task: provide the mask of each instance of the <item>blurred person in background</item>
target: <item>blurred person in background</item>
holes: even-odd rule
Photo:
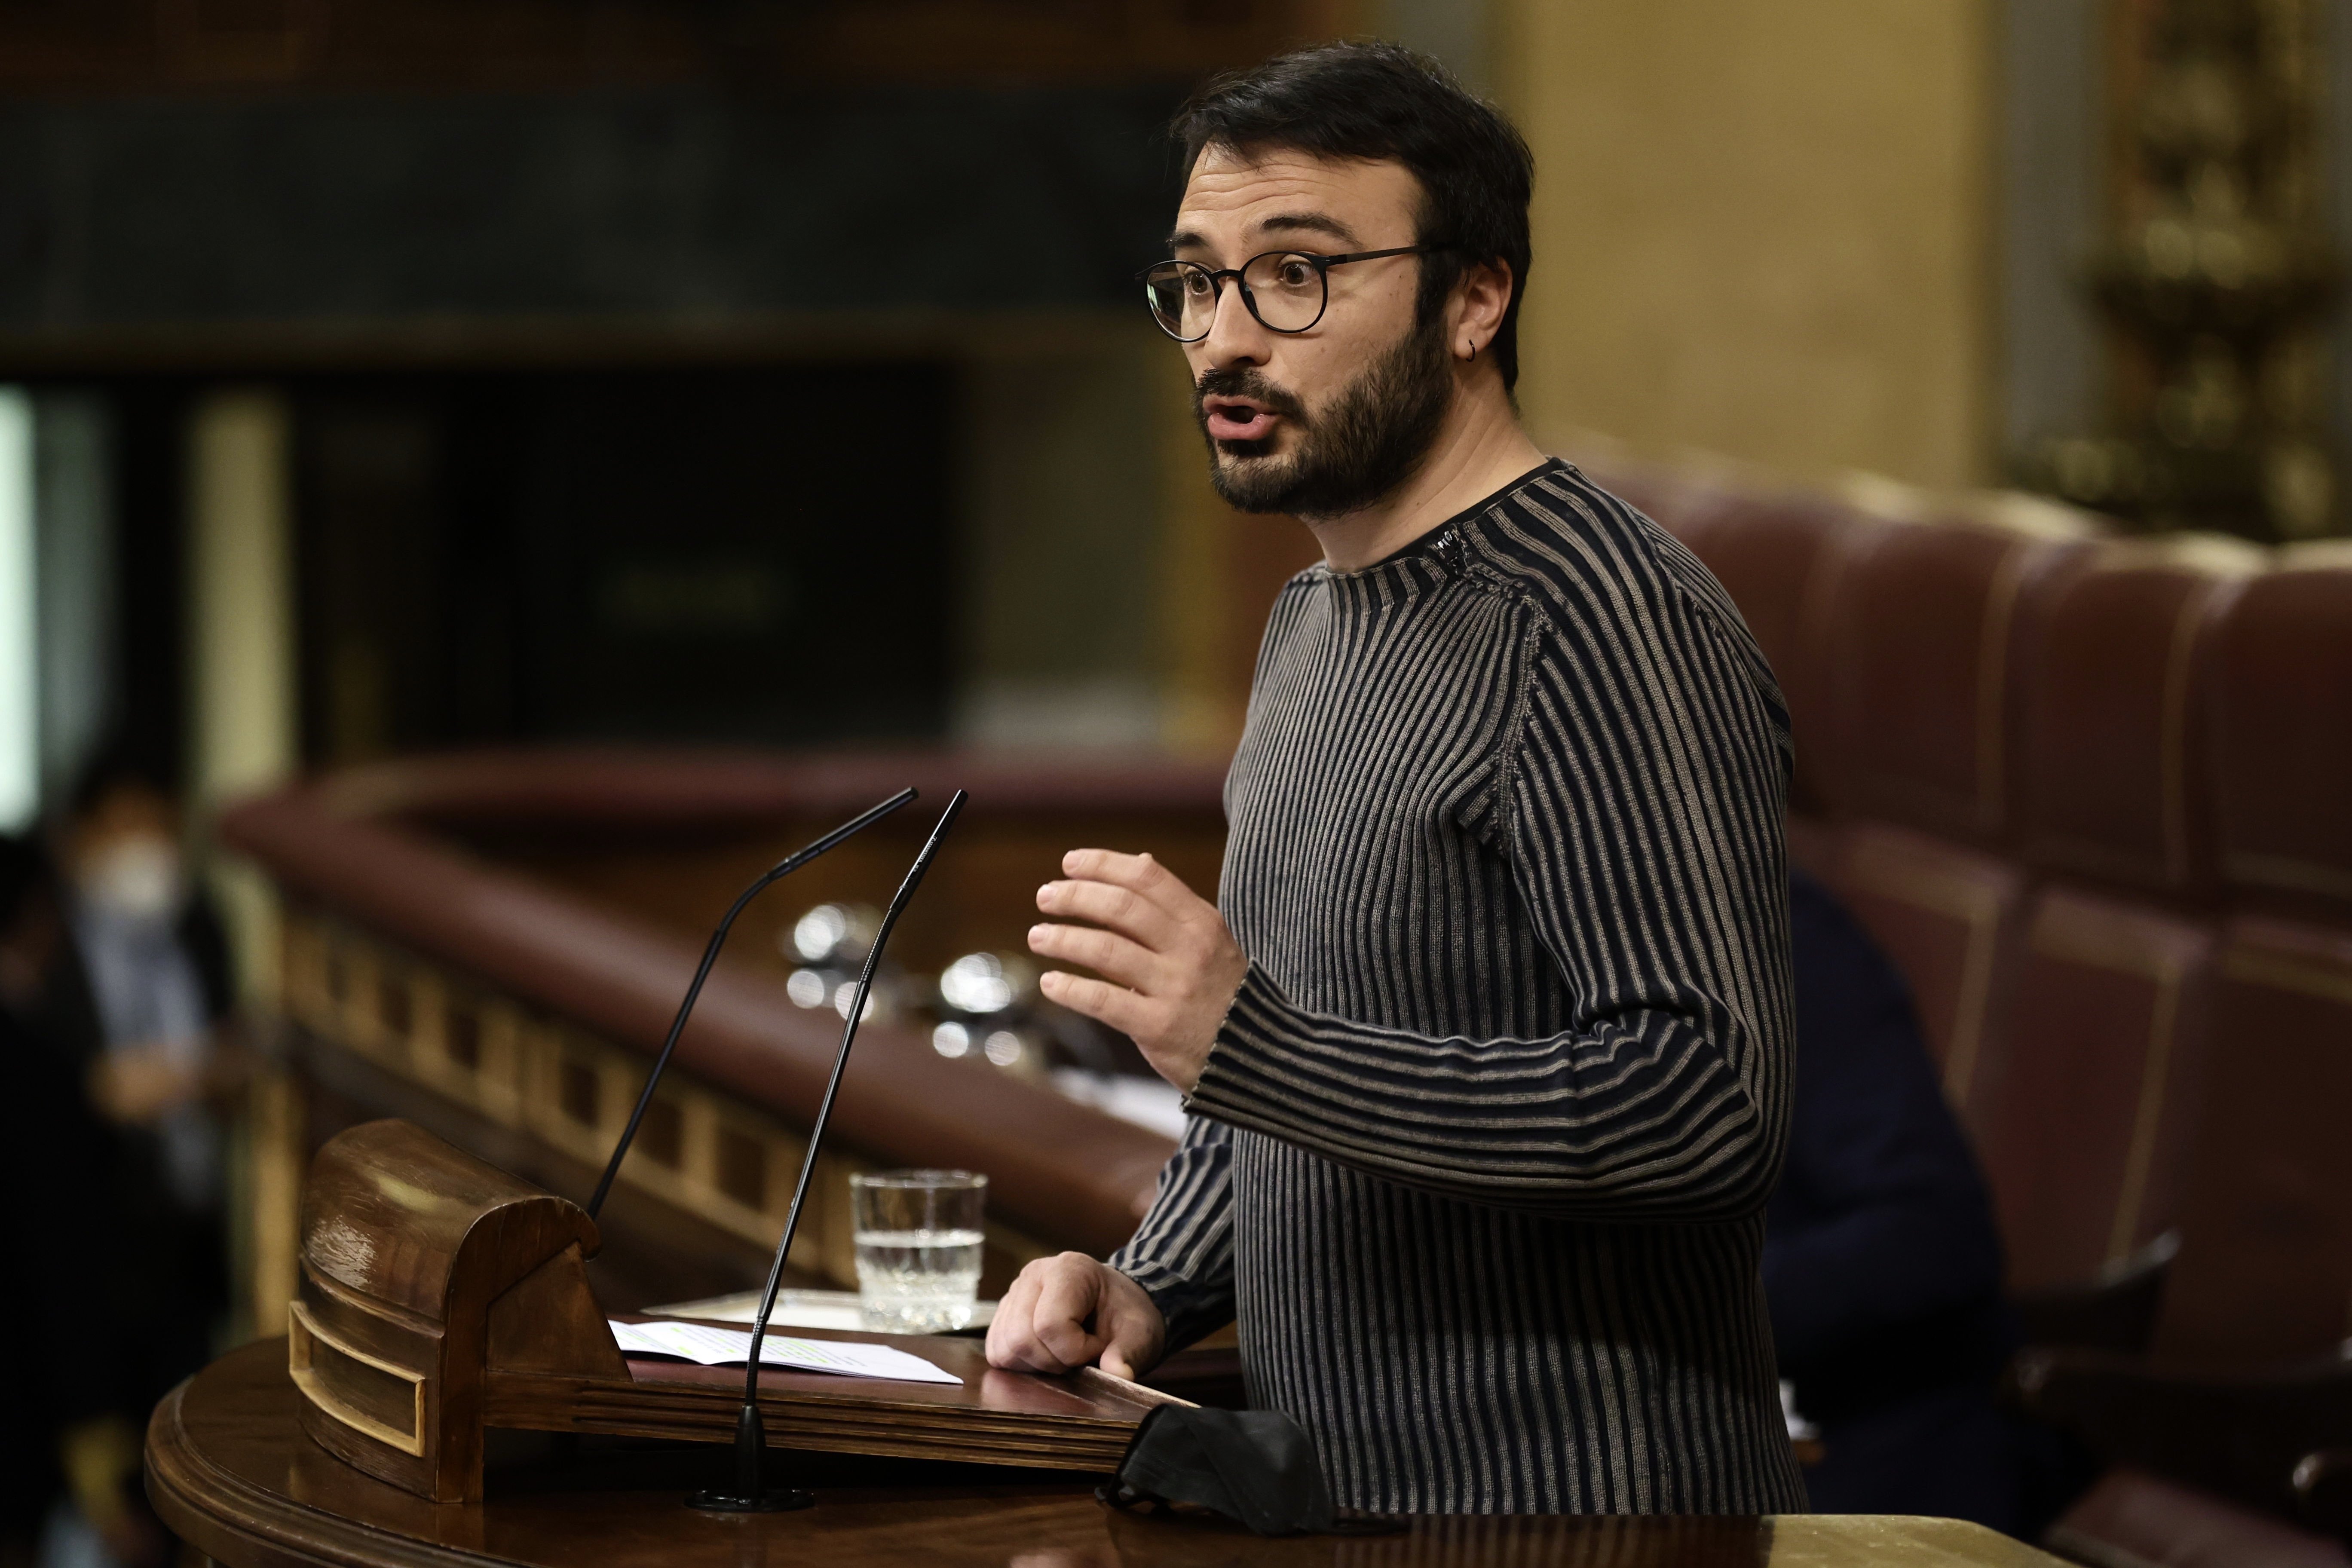
[[[125,1310],[126,1289],[138,1277],[133,1237],[120,1208],[114,1142],[84,1092],[86,1067],[98,1049],[98,1024],[68,930],[64,901],[47,855],[26,839],[0,836],[0,1148],[5,1242],[0,1246],[0,1326],[8,1352],[0,1363],[0,1563],[142,1564],[163,1562],[166,1542],[137,1492],[142,1403],[121,1362],[137,1319]]]
[[[119,1195],[145,1260],[141,1291],[152,1308],[137,1394],[150,1403],[209,1360],[228,1306],[224,1210],[224,1119],[216,1107],[232,1077],[233,1057],[222,1045],[231,996],[226,950],[218,919],[187,876],[178,802],[159,780],[129,762],[110,757],[95,763],[76,790],[63,834],[71,930],[98,1019],[98,1044],[84,1066],[91,1104],[115,1130]]]
[[[1797,1020],[1796,1089],[1789,1152],[1780,1184],[1769,1202],[1762,1268],[1778,1354],[1798,1411],[1819,1430],[1822,1458],[1805,1471],[1811,1505],[1819,1511],[1959,1517],[2015,1534],[2025,1531],[2025,1470],[2017,1426],[1994,1405],[1993,1385],[2014,1346],[2014,1330],[2001,1295],[2001,1258],[1989,1192],[1969,1143],[1944,1096],[1903,978],[1851,915],[1813,877],[1791,868],[1790,928]]]

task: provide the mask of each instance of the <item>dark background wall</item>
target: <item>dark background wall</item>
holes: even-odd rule
[[[1162,128],[1182,89],[1164,83],[1069,88],[829,88],[742,97],[708,87],[556,93],[18,102],[0,108],[0,328],[41,337],[171,326],[305,326],[371,332],[427,321],[499,321],[557,331],[565,321],[660,319],[710,329],[746,316],[833,310],[981,310],[1098,305],[1123,300],[1129,279],[1153,257],[1176,185]]]
[[[482,742],[586,738],[791,743],[938,734],[946,723],[958,560],[948,458],[955,408],[952,368],[919,360],[814,363],[778,368],[336,378],[296,383],[306,751],[314,763]]]
[[[1162,127],[1181,87],[1164,82],[1036,86],[877,86],[750,91],[712,84],[516,93],[212,95],[28,100],[0,107],[0,351],[51,384],[96,391],[115,413],[122,585],[120,713],[162,769],[177,749],[180,423],[191,391],[218,374],[271,375],[294,407],[303,754],[315,763],[469,742],[590,738],[804,743],[942,735],[951,720],[967,574],[956,456],[972,448],[964,346],[991,321],[1088,321],[1127,302],[1131,274],[1158,253],[1174,185]],[[1013,503],[1050,505],[1050,485]]]
[[[287,416],[302,757],[313,764],[467,742],[595,736],[797,744],[890,737],[1146,742],[1159,735],[1160,566],[1168,548],[1162,426],[1181,414],[1159,380],[1182,372],[1129,297],[1134,271],[1158,257],[1178,178],[1162,129],[1180,96],[1207,73],[1340,30],[1341,0],[18,0],[0,5],[0,379],[91,398],[104,410],[116,540],[111,715],[169,773],[185,746],[189,649],[206,636],[185,611],[190,419],[225,385],[270,388]]]

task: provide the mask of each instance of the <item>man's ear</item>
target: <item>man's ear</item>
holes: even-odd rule
[[[1470,360],[1485,351],[1499,332],[1512,297],[1515,282],[1508,264],[1498,258],[1465,266],[1454,289],[1450,350],[1457,359]]]

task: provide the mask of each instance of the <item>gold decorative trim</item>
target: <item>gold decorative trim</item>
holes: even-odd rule
[[[340,1340],[320,1328],[299,1299],[290,1304],[289,1346],[289,1377],[312,1405],[333,1419],[374,1440],[421,1458],[425,1452],[426,1402],[424,1374],[377,1357]],[[331,1391],[313,1368],[313,1341],[344,1357],[409,1384],[415,1399],[411,1430],[405,1433],[343,1403]]]

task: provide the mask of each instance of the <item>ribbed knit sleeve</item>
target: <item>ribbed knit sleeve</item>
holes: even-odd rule
[[[1568,1027],[1538,1038],[1433,1037],[1302,1007],[1261,968],[1250,970],[1188,1105],[1194,1114],[1281,1138],[1346,1166],[1446,1196],[1565,1216],[1724,1218],[1755,1212],[1769,1195],[1784,1150],[1791,1036],[1781,823],[1787,763],[1776,690],[1719,623],[1724,611],[1657,564],[1579,557],[1550,536],[1520,541],[1549,552],[1519,574],[1524,657],[1493,788],[1494,842],[1531,927],[1567,988]],[[1424,973],[1409,984],[1443,990],[1464,977]]]
[[[1213,1121],[1192,1117],[1176,1151],[1161,1172],[1154,1204],[1134,1237],[1108,1259],[1111,1266],[1129,1275],[1150,1296],[1167,1321],[1167,1352],[1175,1352],[1234,1320],[1234,1305],[1231,1129]]]

